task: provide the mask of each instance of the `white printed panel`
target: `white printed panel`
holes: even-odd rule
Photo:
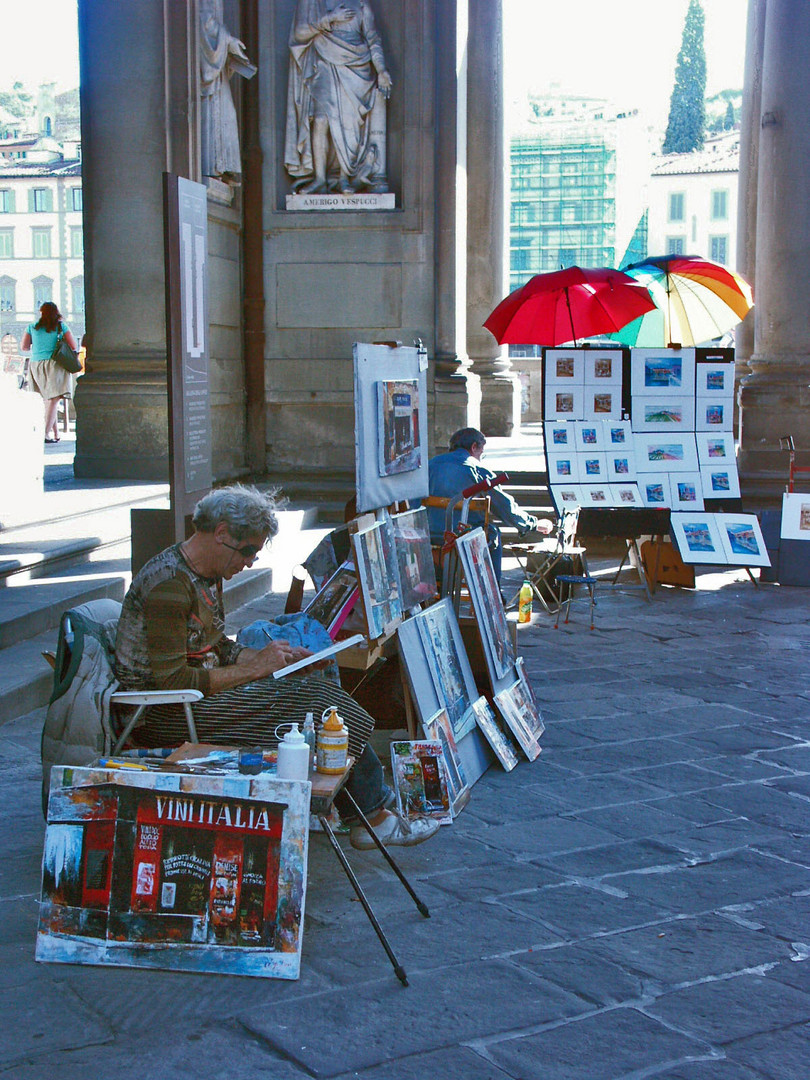
[[[704,499],[740,498],[740,488],[736,464],[731,465],[701,466],[700,470],[702,481]]]
[[[604,422],[604,435],[607,449],[614,447],[625,448],[631,447],[633,438],[630,420],[615,420]]]
[[[684,563],[693,564],[726,565],[728,561],[716,520],[716,514],[695,512],[673,512],[671,516],[670,529],[672,538]]]
[[[717,431],[719,432],[697,432],[696,437],[699,462],[702,468],[705,465],[714,466],[721,465],[730,466],[736,464],[735,448],[733,434],[729,432]]]
[[[658,397],[681,396],[695,396],[695,356],[694,349],[683,349],[677,350],[662,348],[656,349],[638,348],[631,351],[631,389],[634,412],[637,396],[654,396]]]
[[[579,455],[573,452],[565,453],[547,453],[548,477],[549,483],[575,484],[579,482]]]
[[[720,431],[731,432],[733,425],[733,399],[727,400],[717,400],[710,398],[701,398],[696,401],[695,422],[695,428],[696,432],[713,431]]]
[[[544,369],[546,386],[575,385],[584,385],[585,359],[583,350],[567,349],[547,349],[544,354]]]
[[[620,387],[599,387],[587,384],[584,389],[584,401],[583,410],[585,420],[622,419],[622,395]]]
[[[694,434],[673,433],[652,433],[635,434],[636,459],[638,473],[651,472],[676,472],[693,471],[699,468]]]
[[[585,452],[577,454],[580,483],[606,483],[608,478],[606,454],[599,452]]]
[[[607,463],[607,474],[611,483],[617,483],[635,481],[637,476],[636,459],[632,447],[627,448],[609,447],[605,452]]]
[[[605,446],[605,438],[603,424],[599,421],[585,420],[575,425],[576,431],[576,448],[578,452],[594,452],[603,450]]]
[[[550,489],[557,513],[561,515],[565,512],[575,511],[582,504],[582,494],[580,485],[567,485],[565,484],[557,485],[551,484]]]
[[[696,397],[727,398],[733,401],[734,391],[735,363],[709,362],[696,364]]]
[[[584,376],[585,384],[599,387],[612,386],[620,389],[622,382],[622,352],[617,350],[588,350],[585,355],[585,372]]]
[[[663,397],[652,396],[637,398],[633,403],[632,428],[634,432],[673,432],[695,431],[695,400],[691,397]]]
[[[640,507],[644,506],[638,485],[634,483],[631,484],[613,483],[609,486],[614,505],[620,507],[631,506]]]
[[[786,539],[810,540],[810,493],[784,493],[783,497],[780,536]]]
[[[571,422],[558,422],[548,421],[544,424],[545,444],[546,452],[555,452],[575,449],[575,424]]]
[[[738,514],[718,513],[716,517],[717,525],[726,554],[729,565],[767,567],[771,565],[757,516],[750,514]]]
[[[648,507],[661,508],[671,507],[671,494],[668,474],[650,473],[644,473],[638,472],[637,481],[643,504]]]
[[[670,505],[673,510],[684,511],[702,510],[704,508],[703,497],[702,479],[699,471],[675,473],[669,474],[671,500]]]
[[[584,483],[581,485],[582,501],[582,505],[590,507],[609,507],[613,506],[611,490],[609,485],[605,483],[595,484],[588,484]]]
[[[583,420],[584,387],[580,385],[552,385],[546,382],[545,395],[545,417],[546,421],[573,420]]]

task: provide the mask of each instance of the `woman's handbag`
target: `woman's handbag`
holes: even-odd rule
[[[77,374],[83,369],[77,353],[69,345],[65,339],[64,330],[59,335],[55,346],[50,358],[71,374]]]

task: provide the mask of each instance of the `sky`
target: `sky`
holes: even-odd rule
[[[619,106],[637,107],[659,126],[665,126],[674,78],[675,65],[689,0],[503,0],[504,22],[505,95],[507,104],[523,100],[530,89],[546,90],[551,83],[559,83],[561,90],[610,99]],[[725,88],[742,89],[748,0],[703,0],[708,97]]]
[[[665,124],[688,0],[503,0],[506,102],[524,100],[529,89],[545,90],[550,83],[559,83],[562,89],[611,99],[618,105],[643,108],[654,122]],[[78,86],[76,0],[0,0],[0,18],[4,47],[0,73],[0,89],[9,89],[16,79],[33,88],[45,80],[56,81],[58,91]],[[707,93],[742,87],[747,0],[703,0],[706,21]],[[375,0],[382,21],[385,0]],[[113,4],[131,0],[108,0]]]

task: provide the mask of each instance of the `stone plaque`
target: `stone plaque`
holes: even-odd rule
[[[358,211],[395,210],[395,196],[393,192],[383,193],[366,192],[351,194],[295,194],[286,196],[286,210],[291,211]]]

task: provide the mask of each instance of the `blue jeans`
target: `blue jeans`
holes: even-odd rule
[[[392,790],[384,783],[382,765],[377,755],[370,745],[366,744],[365,748],[355,764],[345,786],[365,816],[372,815],[385,806],[393,794]],[[344,822],[350,822],[357,819],[354,809],[342,791],[335,797],[335,804]]]

